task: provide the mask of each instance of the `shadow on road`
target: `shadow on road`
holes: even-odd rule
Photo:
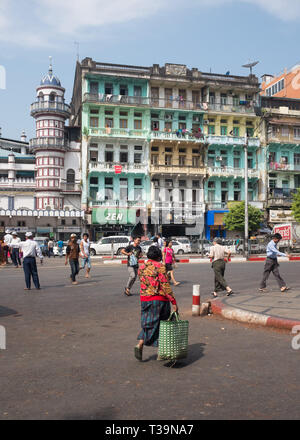
[[[0,317],[3,317],[11,315],[16,315],[18,312],[16,310],[10,309],[6,307],[0,306]]]
[[[195,344],[189,345],[188,350],[188,357],[185,359],[179,360],[174,363],[174,361],[171,361],[164,364],[164,368],[165,367],[171,368],[170,367],[179,369],[182,368],[187,367],[200,359],[204,356],[204,348],[206,344],[202,343],[199,343]]]

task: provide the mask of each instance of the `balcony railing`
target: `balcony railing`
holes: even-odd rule
[[[189,202],[183,201],[179,202],[161,201],[153,201],[150,206],[154,209],[166,209],[195,210],[202,210],[204,207],[204,203],[196,202]]]
[[[30,107],[31,113],[31,115],[42,112],[51,112],[53,111],[61,113],[68,115],[71,113],[70,106],[67,104],[59,102],[43,101],[39,101],[32,103]]]
[[[126,163],[114,162],[89,162],[89,166],[91,170],[92,169],[100,171],[114,171],[115,166],[122,166],[122,171],[129,172],[137,172],[141,171],[145,172],[147,168],[147,164]]]
[[[225,145],[229,144],[238,145],[245,145],[245,137],[226,136],[208,135],[206,137],[206,142],[210,143],[211,144],[220,144]],[[248,146],[251,147],[259,147],[260,145],[260,139],[256,138],[250,138],[252,137],[248,138],[247,137]]]
[[[226,209],[227,207],[228,202],[221,202],[211,201],[206,203],[206,206],[208,210],[221,209]]]
[[[151,131],[151,139],[153,139],[160,140],[158,139],[167,140],[186,141],[201,142],[205,143],[205,136],[201,134],[195,133],[195,134],[188,132],[180,132],[179,130],[175,132],[161,131]]]
[[[34,178],[18,177],[20,178],[11,179],[4,177],[6,178],[0,178],[0,186],[10,187],[31,188],[35,188],[35,180]]]
[[[128,208],[133,207],[142,208],[146,208],[146,202],[144,201],[140,201],[120,200],[105,200],[107,201],[99,200],[92,200],[91,203],[92,206],[97,206],[112,207],[119,208],[117,207]]]
[[[151,164],[150,167],[150,172],[154,174],[154,173],[161,174],[159,173],[166,174],[174,174],[172,173],[179,174],[193,175],[198,174],[204,174],[206,173],[205,168],[202,164],[196,167],[187,165],[176,165],[154,164],[156,165]]]
[[[58,137],[37,137],[39,138],[34,138],[30,140],[30,147],[34,149],[54,149],[52,148],[64,149],[64,150],[68,148],[68,145],[64,138]]]
[[[269,170],[280,171],[300,171],[300,164],[291,164],[276,162],[271,162],[267,165],[269,165]]]
[[[245,104],[241,104],[242,101],[239,102],[241,103],[236,105],[233,103],[209,103],[207,108],[211,111],[226,112],[235,113],[254,114],[255,112],[255,108],[256,104],[254,103],[247,103],[245,100]]]
[[[185,110],[196,110],[204,112],[208,109],[208,105],[204,103],[197,102],[188,100],[179,97],[171,97],[167,98],[135,96],[122,95],[104,94],[99,93],[94,94],[90,93],[85,93],[83,98],[84,102],[102,103],[109,104],[129,106],[137,106],[157,108],[167,108]]]
[[[92,136],[114,137],[139,138],[143,137],[145,138],[148,136],[149,132],[148,130],[129,129],[107,128],[89,128],[89,135]]]
[[[63,192],[81,192],[81,188],[80,184],[74,183],[65,183],[61,182],[60,187]]]
[[[220,167],[216,166],[212,167],[208,167],[208,174],[212,176],[216,176],[237,177],[244,177],[245,173],[243,168],[236,168],[228,166],[223,166],[225,167],[219,166]],[[250,168],[248,168],[248,177],[257,178],[259,177],[259,170]]]

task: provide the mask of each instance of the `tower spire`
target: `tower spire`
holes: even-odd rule
[[[49,56],[49,75],[52,75],[53,71],[52,66],[52,56]]]

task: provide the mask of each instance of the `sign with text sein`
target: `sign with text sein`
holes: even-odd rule
[[[122,166],[120,165],[115,165],[114,169],[115,167],[115,174],[119,174],[122,173]]]

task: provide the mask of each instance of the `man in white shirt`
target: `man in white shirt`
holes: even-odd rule
[[[12,234],[12,239],[9,246],[10,248],[10,252],[11,258],[13,263],[16,268],[21,267],[21,262],[19,254],[20,243],[21,241],[19,237],[18,236],[17,232],[13,231]]]
[[[85,265],[87,265],[86,273],[85,277],[88,278],[90,277],[89,273],[90,273],[91,266],[90,255],[90,249],[89,234],[84,232],[83,237],[83,238],[80,243],[80,255],[82,259],[82,265],[81,269],[84,269]]]
[[[10,234],[10,230],[8,229],[4,232],[6,232],[6,235],[4,237],[4,256],[6,264],[8,263],[8,254],[10,243],[12,239],[12,235]]]
[[[54,244],[53,240],[51,238],[48,242],[48,257],[50,258],[52,254],[55,257],[53,252]]]
[[[31,290],[31,276],[35,286],[37,290],[40,290],[40,284],[37,270],[36,259],[37,255],[40,259],[42,264],[43,256],[41,252],[40,248],[37,242],[33,240],[33,236],[31,232],[27,232],[25,235],[27,240],[24,242],[20,242],[20,248],[23,253],[23,267],[25,276],[26,288],[23,290]]]

